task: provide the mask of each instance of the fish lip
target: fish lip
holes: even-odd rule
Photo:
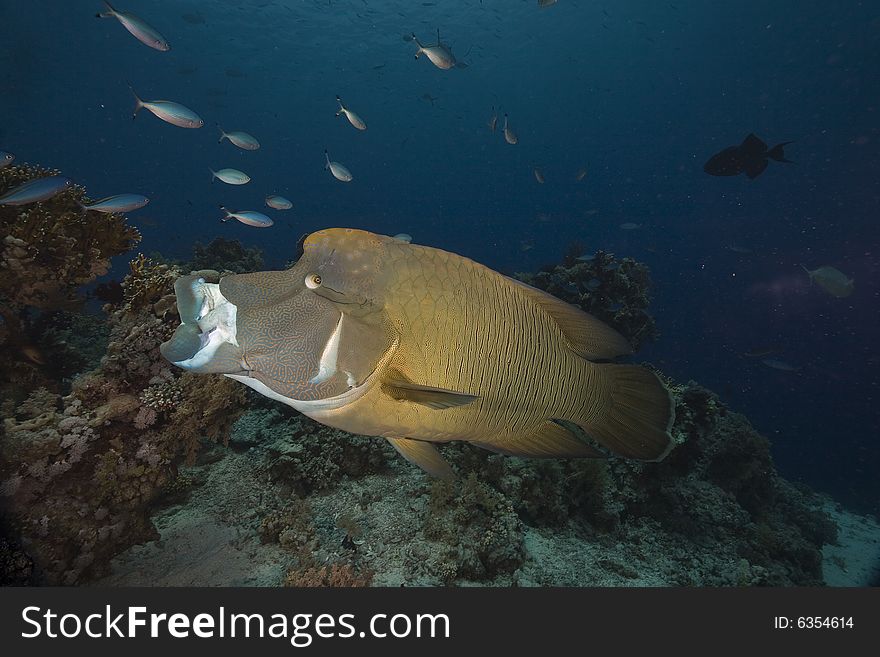
[[[184,290],[193,297],[183,304],[178,296],[178,310],[181,317],[181,327],[188,327],[190,339],[195,347],[195,341],[192,336],[198,339],[198,348],[191,352],[178,348],[178,354],[188,354],[187,357],[174,360],[167,356],[169,361],[183,369],[199,371],[210,365],[220,347],[227,343],[239,348],[237,337],[237,306],[228,301],[220,292],[219,283],[207,283],[204,278],[182,278],[175,285],[179,296]],[[169,348],[173,354],[175,349],[174,342],[177,335],[177,330],[174,337],[162,345],[173,345]],[[178,344],[186,345],[188,343],[178,340]],[[179,284],[184,286],[177,290]]]

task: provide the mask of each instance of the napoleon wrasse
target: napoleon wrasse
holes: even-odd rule
[[[182,323],[161,353],[177,366],[198,373],[226,375],[329,426],[355,433],[386,438],[403,456],[435,476],[450,477],[453,471],[432,444],[463,440],[498,453],[527,457],[602,457],[612,455],[651,461],[661,460],[670,449],[674,406],[669,391],[653,372],[640,366],[608,362],[632,351],[626,340],[599,320],[558,299],[455,254],[359,230],[334,228],[315,232],[304,241],[302,258],[289,270],[230,275],[213,284],[198,275],[180,277],[175,286]]]

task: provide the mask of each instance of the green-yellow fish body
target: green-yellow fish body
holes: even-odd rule
[[[195,371],[225,373],[327,425],[355,433],[385,437],[406,457],[438,477],[452,473],[432,444],[462,439],[498,453],[536,457],[599,457],[610,453],[647,460],[659,460],[668,452],[673,409],[669,392],[650,370],[637,366],[606,362],[631,350],[625,340],[606,325],[570,305],[458,255],[357,230],[331,229],[311,234],[304,243],[304,255],[290,271],[227,276],[215,287],[183,277],[177,286],[183,325],[162,350],[172,362]]]

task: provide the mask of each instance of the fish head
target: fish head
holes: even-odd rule
[[[182,322],[171,339],[160,347],[164,357],[179,367],[198,373],[221,373],[236,379],[267,395],[291,404],[336,398],[364,384],[379,367],[388,361],[396,343],[396,334],[377,291],[381,286],[382,239],[365,232],[334,229],[313,234],[304,242],[302,258],[289,270],[230,275],[213,284],[198,275],[180,277],[174,286]]]

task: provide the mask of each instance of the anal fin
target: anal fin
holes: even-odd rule
[[[408,461],[416,465],[432,476],[448,480],[454,479],[455,475],[448,463],[431,443],[405,438],[388,438],[389,443]]]
[[[507,455],[536,458],[606,458],[606,455],[575,436],[570,430],[551,420],[542,425],[530,434],[518,437],[508,438],[494,442],[474,442],[475,445],[494,452]]]

